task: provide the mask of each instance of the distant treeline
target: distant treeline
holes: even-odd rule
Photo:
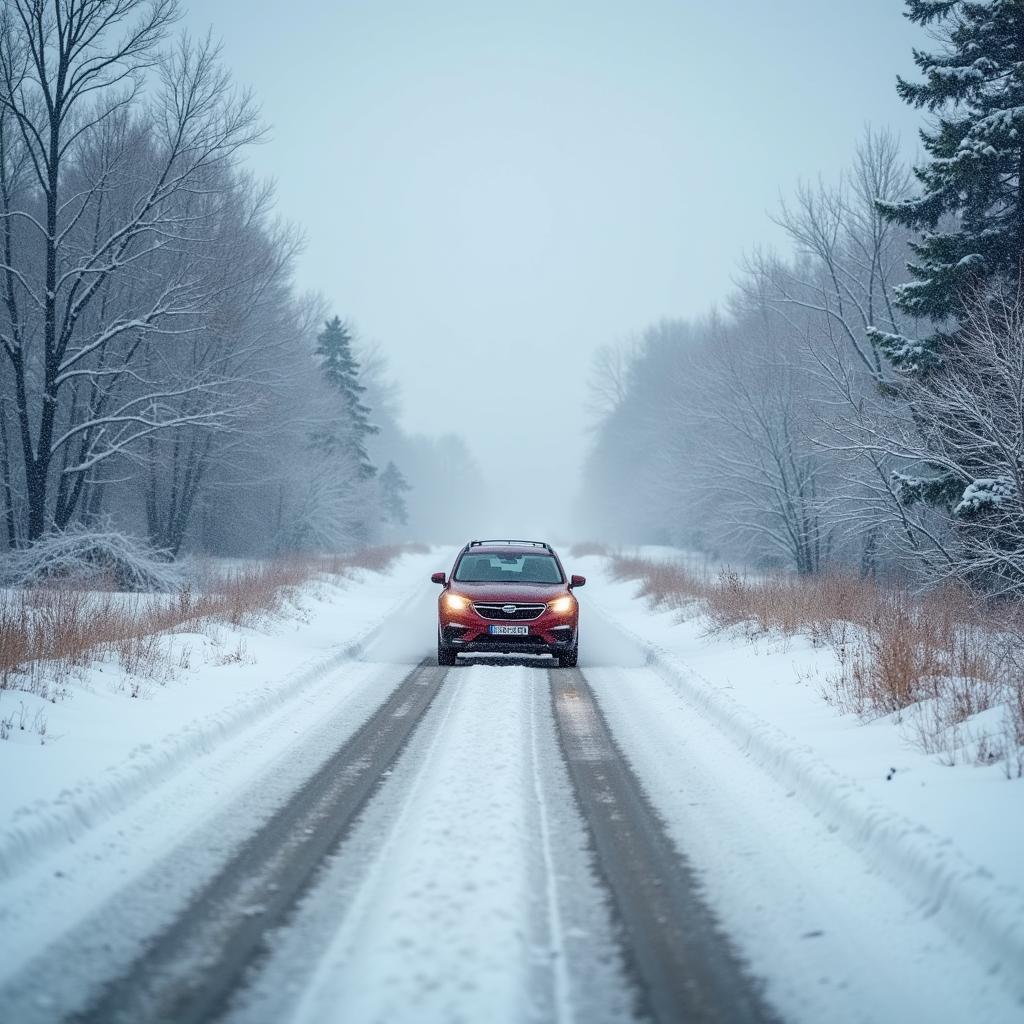
[[[580,510],[593,532],[624,540],[669,541],[751,564],[780,566],[808,575],[830,567],[930,581],[959,580],[994,594],[1024,591],[1024,311],[1020,288],[1024,243],[1024,87],[1019,2],[931,3],[909,0],[906,16],[927,31],[936,49],[915,54],[920,81],[898,80],[901,97],[931,114],[922,136],[926,159],[911,171],[903,165],[897,142],[889,133],[868,131],[847,174],[834,185],[803,185],[775,215],[792,244],[789,253],[755,252],[745,260],[738,289],[723,312],[694,322],[670,321],[651,326],[638,339],[602,351],[594,368],[593,393],[598,419]]]

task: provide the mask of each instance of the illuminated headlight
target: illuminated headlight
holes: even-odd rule
[[[445,595],[444,602],[446,608],[450,611],[463,611],[468,608],[470,603],[468,599],[457,594],[449,593]]]
[[[557,614],[563,614],[571,612],[575,609],[576,603],[574,598],[568,595],[564,595],[552,601],[548,606],[550,611]]]

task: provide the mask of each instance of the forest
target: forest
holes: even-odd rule
[[[898,78],[899,97],[922,112],[921,157],[910,166],[898,139],[888,130],[869,128],[855,145],[847,171],[835,182],[808,178],[780,201],[772,216],[788,243],[780,251],[750,250],[727,302],[700,318],[662,320],[597,353],[591,383],[594,437],[579,512],[592,536],[680,545],[723,561],[811,576],[833,571],[930,585],[960,583],[988,596],[1020,595],[1024,590],[1024,303],[1020,286],[1024,247],[1024,78],[1024,34],[1019,3],[966,4],[910,0],[906,13],[928,47],[915,51],[918,79]]]
[[[0,16],[0,551],[21,551],[53,536],[128,535],[167,560],[186,552],[255,556],[338,550],[432,533],[448,489],[480,490],[479,472],[460,438],[409,436],[399,427],[400,403],[382,347],[361,343],[353,328],[318,295],[299,293],[293,277],[303,246],[302,231],[276,215],[273,187],[247,170],[246,155],[266,134],[255,97],[234,83],[213,40],[176,33],[180,10],[174,0],[87,2],[72,5],[4,4]]]

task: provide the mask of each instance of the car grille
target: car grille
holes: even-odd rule
[[[517,620],[530,620],[538,618],[543,612],[546,606],[542,604],[516,604],[512,602],[499,604],[495,603],[479,603],[473,605],[475,611],[485,619],[502,621]],[[506,607],[514,610],[505,611]]]

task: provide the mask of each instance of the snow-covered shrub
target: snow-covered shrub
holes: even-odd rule
[[[90,530],[82,528],[71,528],[64,532],[50,534],[28,548],[8,553],[0,563],[0,582],[7,586],[29,587],[57,581],[72,582],[76,585],[107,585],[123,591],[172,591],[182,583],[182,573],[180,568],[140,541],[114,530]]]

